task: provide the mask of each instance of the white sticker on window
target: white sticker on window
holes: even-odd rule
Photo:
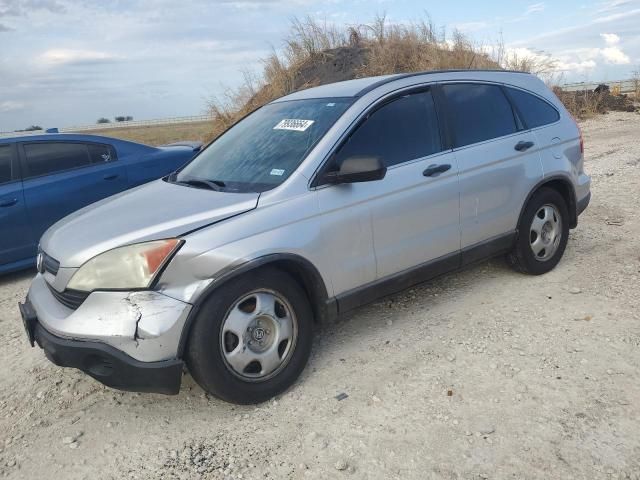
[[[329,103],[325,105],[328,107],[333,107],[337,104],[333,103]]]
[[[281,176],[284,174],[285,170],[283,169],[275,169],[275,168],[271,170],[270,175],[275,176]]]
[[[313,120],[293,119],[283,119],[272,129],[277,130],[287,130],[298,131],[303,132],[311,126],[314,122]]]

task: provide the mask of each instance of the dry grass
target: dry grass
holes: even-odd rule
[[[563,90],[559,87],[553,87],[554,92],[573,116],[574,118],[583,119],[590,118],[598,114],[606,111],[604,100],[604,95],[588,91],[573,91],[569,92]]]
[[[102,129],[87,131],[81,133],[100,135],[132,141],[154,146],[185,140],[208,141],[212,136],[213,127],[211,122],[199,122],[195,123],[189,123],[169,125],[160,125],[133,127]]]
[[[444,30],[437,28],[430,20],[404,25],[388,25],[383,17],[379,17],[369,26],[361,27],[353,32],[369,49],[367,62],[358,72],[358,76],[371,76],[395,73],[450,69],[499,69],[500,65],[481,46],[472,42],[468,37],[457,31],[448,36]]]
[[[589,90],[575,91],[565,91],[558,87],[553,87],[554,92],[573,116],[579,119],[585,119],[590,118],[598,114],[602,114],[611,111],[623,111],[632,112],[637,110],[635,103],[629,96],[612,94],[607,91],[598,92]]]

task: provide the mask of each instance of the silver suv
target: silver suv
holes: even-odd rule
[[[557,98],[537,77],[524,73],[496,71],[446,71],[359,79],[309,89],[278,99],[241,120],[176,174],[88,206],[55,224],[42,236],[38,264],[39,270],[21,310],[28,336],[57,365],[79,368],[111,388],[174,394],[179,391],[184,364],[203,389],[228,401],[242,403],[261,402],[287,389],[302,372],[311,351],[313,326],[372,300],[488,257],[503,254],[518,271],[540,275],[554,268],[565,251],[569,232],[590,200],[590,177],[583,172],[583,145],[579,128]]]

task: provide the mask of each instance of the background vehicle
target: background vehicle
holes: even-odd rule
[[[0,139],[0,233],[0,273],[5,273],[34,265],[39,238],[46,229],[61,218],[87,205],[130,188],[164,176],[180,167],[199,150],[199,145],[177,145],[158,148],[100,136],[67,134],[47,134],[34,136]]]
[[[561,259],[569,236],[590,199],[590,178],[584,171],[581,132],[561,103],[536,76],[517,72],[489,71],[446,71],[359,79],[300,91],[268,104],[231,128],[176,174],[95,205],[57,223],[42,236],[42,263],[21,311],[30,341],[37,341],[57,365],[78,367],[106,384],[119,388],[177,394],[184,362],[203,389],[235,403],[259,402],[283,391],[295,381],[310,356],[312,325],[383,296],[493,255],[507,254],[514,268],[536,275],[551,271]],[[100,229],[109,217],[109,231]]]

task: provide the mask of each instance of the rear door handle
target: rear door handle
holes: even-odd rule
[[[112,174],[110,175],[106,175],[103,177],[105,181],[106,180],[113,180],[118,178],[120,176],[117,174]]]
[[[451,164],[441,164],[439,165],[435,164],[431,164],[427,169],[423,171],[423,175],[426,177],[432,177],[437,176],[441,173],[443,173],[447,171],[451,168]]]
[[[18,201],[17,197],[12,199],[10,199],[0,200],[0,207],[9,207],[15,205]]]
[[[525,151],[530,148],[534,146],[534,143],[530,141],[520,141],[514,146],[515,150],[520,151]]]

